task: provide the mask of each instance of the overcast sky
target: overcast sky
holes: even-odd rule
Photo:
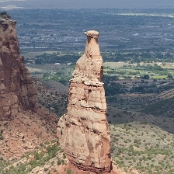
[[[27,8],[170,8],[168,7],[174,8],[174,0],[0,0],[0,7],[13,6]]]

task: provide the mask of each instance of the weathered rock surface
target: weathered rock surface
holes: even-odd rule
[[[36,98],[35,96],[36,94],[35,89],[28,71],[24,64],[24,58],[20,56],[20,53],[19,46],[16,34],[16,22],[12,20],[10,16],[6,14],[4,14],[0,16],[0,119],[8,119],[15,116],[19,111],[21,109],[26,109],[33,110],[35,106],[36,102]]]
[[[36,108],[36,112],[26,111],[21,111],[12,119],[14,120],[6,121],[0,121],[0,131],[3,131],[1,140],[0,141],[0,158],[11,160],[15,159],[19,159],[24,153],[32,151],[36,149],[36,147],[39,147],[41,143],[43,143],[47,141],[50,142],[56,139],[56,130],[58,119],[54,114],[52,114],[45,109],[37,105]]]
[[[7,14],[0,14],[0,158],[2,158],[10,160],[14,159],[19,158],[26,152],[32,151],[42,143],[46,141],[51,141],[56,139],[56,131],[58,119],[55,114],[53,114],[36,103],[36,94],[34,85],[27,69],[24,64],[23,58],[20,55],[18,42],[16,34],[16,27],[15,29],[16,22],[11,19]]]
[[[68,103],[69,101],[67,115],[65,115],[59,120],[58,125],[58,131],[57,133],[59,141],[61,145],[65,150],[70,162],[80,169],[86,171],[97,173],[101,172],[105,173],[109,173],[112,168],[110,153],[110,134],[107,120],[106,115],[107,109],[105,96],[105,92],[102,80],[103,70],[102,65],[103,63],[98,43],[99,32],[91,30],[85,33],[87,36],[86,47],[85,52],[79,60],[77,61],[75,70],[73,73],[73,77],[70,81],[69,96]]]

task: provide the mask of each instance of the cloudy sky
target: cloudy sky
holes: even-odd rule
[[[174,8],[174,0],[0,0],[0,8],[9,6],[14,7],[33,8],[167,8],[169,7]]]

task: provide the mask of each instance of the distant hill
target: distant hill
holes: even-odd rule
[[[142,110],[142,112],[147,113],[145,114],[150,114],[160,117],[160,116],[174,118],[174,97],[170,98],[169,98],[158,101],[149,105]]]
[[[53,113],[56,113],[59,117],[66,113],[67,111],[67,94],[68,92],[67,87],[60,83],[55,81],[45,81],[42,83],[39,79],[35,78],[33,78],[33,80],[36,90],[37,95],[36,98],[38,103],[42,105],[42,106],[46,108]]]

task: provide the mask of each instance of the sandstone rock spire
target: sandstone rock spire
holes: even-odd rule
[[[16,22],[12,20],[10,16],[4,13],[5,14],[0,14],[0,119],[8,119],[15,115],[19,112],[20,108],[33,110],[36,104],[35,89],[28,71],[24,64],[24,58],[20,56],[20,52],[17,38],[16,33]]]
[[[96,173],[103,172],[109,173],[112,167],[110,153],[110,134],[107,120],[106,115],[107,109],[106,105],[105,92],[102,80],[103,70],[102,65],[103,63],[98,43],[99,32],[92,30],[85,32],[87,36],[85,52],[79,60],[77,61],[75,70],[73,73],[73,77],[70,81],[68,110],[67,115],[65,115],[59,120],[57,133],[60,145],[64,148],[70,162],[78,168],[82,170],[94,172]]]

